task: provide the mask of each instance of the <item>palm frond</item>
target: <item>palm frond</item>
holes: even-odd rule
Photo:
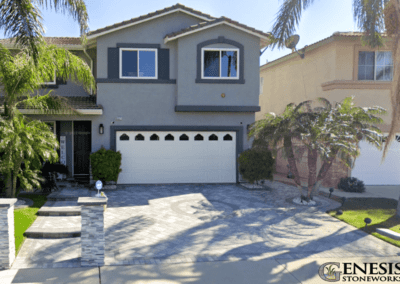
[[[285,47],[285,40],[290,37],[298,26],[300,21],[302,11],[307,9],[313,2],[315,0],[285,0],[283,4],[281,5],[271,32],[273,37],[275,40],[271,45],[272,50],[277,46],[279,49]]]
[[[5,36],[15,38],[15,44],[21,47],[26,48],[33,57],[35,62],[37,61],[38,57],[37,43],[41,41],[44,30],[42,23],[42,17],[38,7],[29,0],[21,0],[17,1],[13,0],[0,0],[0,28],[4,29]]]

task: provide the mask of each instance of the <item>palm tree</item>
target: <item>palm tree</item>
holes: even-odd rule
[[[25,49],[21,50],[17,55],[12,56],[9,51],[0,45],[0,91],[4,96],[4,111],[0,125],[0,151],[3,155],[0,164],[0,171],[6,176],[5,181],[7,190],[7,197],[14,197],[16,192],[16,182],[18,178],[21,184],[27,189],[32,189],[32,185],[38,186],[39,177],[38,172],[38,159],[47,160],[52,163],[58,159],[55,149],[58,145],[54,135],[46,125],[38,121],[29,121],[18,111],[18,107],[23,106],[27,108],[31,107],[45,114],[61,112],[66,113],[77,113],[70,107],[65,99],[57,96],[53,96],[50,91],[44,95],[34,95],[35,91],[40,88],[43,82],[47,81],[55,75],[60,78],[74,82],[81,83],[86,90],[94,89],[95,82],[90,69],[86,62],[66,50],[53,46],[48,46],[41,42],[37,46],[38,55],[36,63],[30,52]],[[22,161],[26,168],[22,171]]]
[[[40,181],[42,181],[40,174],[40,170],[42,165],[42,161],[46,160],[52,163],[57,161],[58,157],[57,152],[53,149],[58,148],[58,142],[53,132],[49,131],[49,127],[44,123],[37,120],[28,121],[22,114],[18,113],[11,119],[5,120],[0,120],[0,148],[4,154],[0,163],[0,172],[6,172],[7,179],[11,179],[11,184],[6,187],[6,196],[10,198],[16,196],[17,190],[17,179],[19,179],[21,185],[27,190],[32,190],[33,186],[40,189]],[[24,169],[21,168],[24,163]]]
[[[312,108],[308,103],[307,112],[299,115],[299,119],[304,128],[301,135],[302,141],[308,149],[308,166],[309,170],[308,181],[308,198],[318,193],[319,188],[322,182],[331,166],[334,159],[338,156],[347,167],[352,167],[353,161],[359,154],[358,142],[363,139],[374,145],[380,150],[382,142],[380,129],[373,124],[383,123],[383,120],[375,115],[383,115],[386,111],[382,108],[377,106],[369,108],[354,107],[353,97],[348,97],[341,103],[337,103],[333,108],[329,101],[324,98],[318,98],[318,101],[324,106]],[[317,159],[320,155],[323,164],[317,176]]]
[[[277,117],[267,113],[266,118],[255,122],[250,130],[249,137],[255,137],[252,147],[259,148],[267,147],[272,149],[275,157],[283,140],[283,148],[288,158],[290,169],[294,175],[294,180],[301,193],[301,186],[294,153],[293,140],[300,140],[308,151],[308,157],[307,164],[309,169],[308,178],[308,190],[307,199],[318,192],[320,186],[337,155],[347,167],[351,167],[353,159],[359,155],[358,141],[365,139],[380,149],[381,145],[381,130],[372,124],[382,123],[382,119],[376,116],[385,113],[384,109],[380,107],[365,108],[354,107],[353,98],[348,96],[342,103],[337,103],[334,108],[324,97],[317,100],[324,105],[312,108],[312,101],[305,101],[296,106],[292,104],[287,105],[286,109],[282,116]],[[317,165],[318,155],[323,162],[317,176]]]
[[[50,0],[0,0],[0,29],[4,29],[5,36],[15,38],[15,43],[24,48],[28,49],[36,62],[38,58],[38,53],[37,44],[41,41],[44,30],[42,22],[42,17],[39,8],[48,8],[53,9],[57,12],[68,13],[75,20],[79,22],[82,40],[85,41],[85,36],[88,31],[88,15],[85,4],[83,0],[70,0],[66,1]]]
[[[0,45],[0,90],[5,97],[4,104],[4,117],[12,118],[18,110],[17,107],[22,106],[31,107],[39,109],[46,113],[68,109],[71,109],[64,98],[52,96],[50,92],[42,96],[32,96],[34,91],[38,90],[45,81],[49,81],[55,74],[59,78],[82,84],[86,91],[95,90],[95,81],[90,69],[86,62],[65,49],[59,48],[53,45],[48,45],[41,43],[36,46],[40,56],[36,65],[34,59],[27,50],[23,50],[14,56],[5,48]]]
[[[283,149],[283,154],[287,157],[289,165],[289,169],[293,174],[295,183],[301,194],[302,190],[300,178],[297,167],[294,151],[300,149],[292,144],[294,140],[301,140],[301,135],[303,130],[298,122],[298,115],[302,112],[304,107],[309,101],[305,101],[297,106],[292,103],[287,105],[285,110],[282,115],[278,116],[271,114],[266,114],[266,118],[255,122],[251,125],[249,135],[248,133],[248,138],[255,137],[251,147],[258,148],[267,148],[271,150],[275,159],[279,150]]]
[[[392,107],[393,109],[391,126],[383,154],[382,160],[384,159],[391,142],[395,136],[397,130],[399,126],[400,107],[398,107],[400,102],[400,71],[398,67],[400,63],[400,46],[399,42],[400,38],[400,0],[353,0],[354,19],[358,27],[364,34],[362,38],[362,42],[373,48],[378,47],[383,45],[382,33],[386,31],[387,36],[392,39],[392,51],[394,62],[393,82],[391,91]],[[311,0],[284,0],[280,8],[271,32],[274,39],[271,45],[272,49],[276,47],[283,48],[286,39],[290,37],[294,32],[300,21],[302,11],[306,10],[315,1]]]

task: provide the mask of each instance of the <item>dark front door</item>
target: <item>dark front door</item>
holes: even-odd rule
[[[74,129],[74,174],[77,175],[89,174],[89,158],[91,151],[91,121],[73,121]]]

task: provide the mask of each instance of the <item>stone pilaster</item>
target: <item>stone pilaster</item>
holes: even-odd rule
[[[80,197],[77,204],[81,206],[81,266],[104,266],[105,248],[104,216],[104,210],[107,203],[107,197],[102,197],[98,198],[94,197]]]
[[[0,199],[0,270],[9,269],[13,263],[15,259],[15,246],[14,223],[14,205],[17,200],[16,198],[7,198],[5,199]]]

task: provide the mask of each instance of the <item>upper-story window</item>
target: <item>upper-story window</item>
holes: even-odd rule
[[[239,49],[235,48],[202,48],[202,79],[239,79]]]
[[[263,93],[264,78],[262,77],[260,77],[260,89],[259,94],[262,95]]]
[[[135,79],[135,78],[146,79],[157,79],[157,67],[157,49],[143,48],[120,48],[120,78]]]
[[[377,52],[359,51],[358,70],[358,80],[365,80],[388,81],[392,81],[393,73],[393,68],[392,53],[389,51],[375,51]]]

